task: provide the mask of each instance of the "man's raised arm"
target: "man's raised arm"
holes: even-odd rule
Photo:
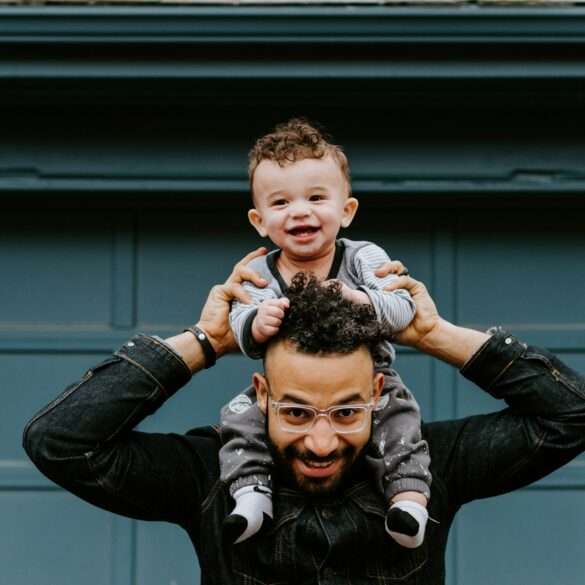
[[[209,468],[217,465],[217,457],[211,457],[217,439],[211,430],[194,437],[141,433],[132,429],[190,380],[192,374],[203,368],[209,360],[209,350],[190,332],[184,332],[163,342],[158,338],[138,335],[102,363],[87,371],[85,375],[34,416],[25,428],[23,442],[29,457],[48,478],[86,500],[110,511],[137,518],[173,521],[189,518],[196,520]],[[232,299],[248,300],[240,284],[244,280],[258,280],[257,276],[247,269],[246,264],[253,258],[266,252],[261,248],[242,259],[224,284],[213,287],[197,323],[217,357],[236,349],[228,322],[229,304]]]
[[[511,491],[540,479],[562,466],[585,450],[585,378],[546,350],[529,346],[501,329],[494,329],[491,335],[451,324],[441,318],[424,285],[408,276],[403,276],[392,285],[409,290],[417,306],[417,314],[411,325],[397,336],[397,342],[411,346],[460,368],[462,374],[493,397],[505,401],[509,407],[498,412],[452,421],[433,423],[427,426],[428,435],[438,432],[444,438],[452,434],[451,441],[434,441],[431,457],[436,464],[450,470],[451,491],[457,506],[474,499],[492,496]],[[446,444],[456,448],[443,451]]]

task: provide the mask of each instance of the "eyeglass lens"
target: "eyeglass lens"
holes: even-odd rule
[[[354,432],[362,429],[367,418],[368,408],[360,405],[348,405],[333,408],[320,416],[327,416],[333,429],[337,432],[341,433]],[[304,432],[311,429],[319,415],[316,410],[302,405],[279,405],[277,413],[279,421],[283,429],[294,432]]]

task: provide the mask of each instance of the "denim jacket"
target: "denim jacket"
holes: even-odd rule
[[[423,436],[428,442],[432,459],[433,489],[428,511],[431,517],[423,546],[413,550],[402,548],[385,534],[383,523],[385,505],[365,474],[358,468],[344,492],[326,499],[310,499],[301,493],[277,484],[274,496],[275,521],[271,528],[236,546],[222,543],[221,526],[232,505],[225,486],[219,480],[218,453],[220,446],[219,435],[213,427],[198,428],[186,434],[146,434],[132,429],[190,380],[190,371],[181,359],[155,337],[137,336],[108,359],[92,369],[32,418],[24,431],[24,446],[32,460],[47,477],[85,500],[110,511],[137,519],[170,521],[185,528],[199,556],[203,585],[326,584],[362,585],[369,584],[440,585],[444,583],[444,555],[449,528],[458,509],[468,501],[509,492],[537,480],[565,464],[585,449],[585,380],[546,351],[528,347],[499,329],[464,366],[461,373],[496,398],[506,400],[507,408],[495,413],[423,425]]]

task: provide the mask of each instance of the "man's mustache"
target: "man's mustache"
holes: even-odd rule
[[[285,458],[290,461],[294,459],[298,459],[306,463],[324,463],[352,456],[354,449],[352,446],[346,446],[343,448],[332,452],[326,456],[322,457],[315,454],[310,451],[302,450],[294,445],[288,445],[284,451]]]

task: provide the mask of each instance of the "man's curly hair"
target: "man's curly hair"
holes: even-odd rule
[[[262,160],[270,160],[276,162],[282,167],[300,160],[311,158],[321,159],[329,154],[337,162],[350,188],[350,174],[348,160],[341,147],[330,142],[331,138],[323,131],[303,117],[297,117],[276,126],[272,132],[258,139],[249,153],[249,162],[248,171],[251,191],[253,195],[253,180],[255,171]]]
[[[290,304],[278,333],[273,339],[291,341],[300,352],[312,354],[351,353],[364,344],[371,353],[375,362],[379,357],[379,346],[382,341],[391,338],[391,329],[379,323],[374,309],[371,305],[354,303],[342,297],[340,282],[336,281],[320,283],[314,275],[300,272],[294,276],[286,294]]]

